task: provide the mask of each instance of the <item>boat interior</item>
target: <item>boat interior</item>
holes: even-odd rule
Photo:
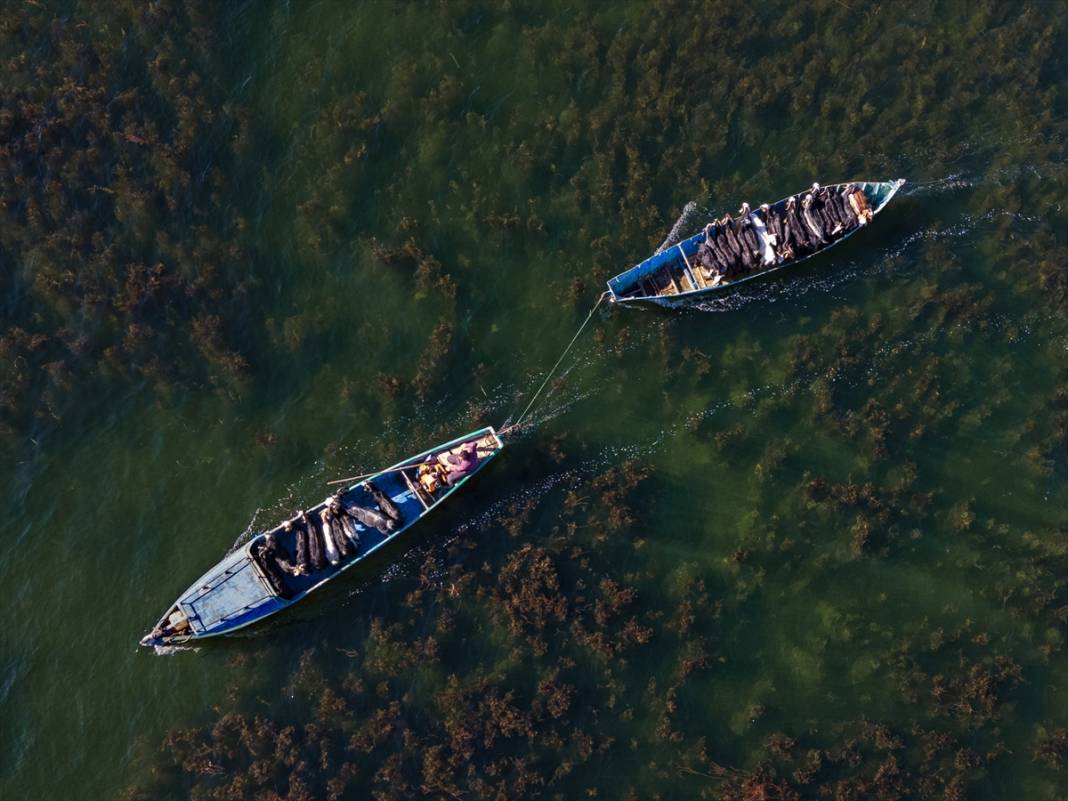
[[[858,229],[854,228],[839,234],[817,250],[800,257],[790,258],[729,280],[724,277],[714,282],[706,280],[699,266],[694,261],[704,237],[703,233],[698,233],[657,254],[608,284],[618,298],[625,299],[673,296],[714,287],[719,288],[774,270],[793,262],[802,260],[825,250]],[[885,200],[879,188],[884,185],[856,182],[857,189],[863,191],[869,206],[877,211],[881,200]],[[782,214],[788,199],[784,198],[770,205],[777,214]],[[628,278],[628,273],[633,273],[629,286],[615,284]],[[842,188],[846,184],[829,185],[827,189],[836,190]],[[759,209],[753,209],[753,215],[761,216]]]
[[[492,429],[444,448],[421,455],[342,491],[339,496],[344,504],[355,504],[374,511],[380,511],[371,491],[371,484],[392,500],[403,520],[391,533],[354,521],[360,540],[353,554],[336,565],[327,564],[320,570],[301,575],[281,574],[285,591],[280,595],[274,591],[255,545],[264,539],[261,533],[226,557],[194,587],[190,588],[167,612],[142,642],[150,645],[180,642],[204,634],[257,608],[269,605],[274,609],[293,602],[319,584],[337,574],[410,526],[451,493],[461,482],[448,485],[445,479],[451,456],[459,457],[473,445],[476,458],[466,471],[465,477],[474,473],[501,446]],[[284,521],[272,530],[288,561],[295,562],[296,531],[286,531]],[[324,501],[305,511],[321,531],[319,513],[330,500]],[[423,472],[439,477],[436,488],[433,481],[420,477]],[[188,611],[196,616],[195,629],[187,616]],[[300,519],[299,513],[290,520],[296,524]]]
[[[461,449],[470,443],[475,446],[478,462],[469,472],[473,473],[487,456],[491,455],[500,446],[492,434],[457,444],[453,447],[410,460],[410,466],[391,472],[385,472],[343,491],[339,496],[343,504],[355,504],[372,510],[380,511],[369,488],[371,484],[390,498],[401,514],[403,521],[392,533],[384,533],[375,528],[355,521],[355,527],[359,534],[359,544],[353,555],[335,565],[328,564],[322,569],[306,575],[285,575],[287,595],[292,600],[351,564],[407,528],[456,488],[443,482],[449,455],[459,455]],[[296,551],[295,533],[285,531],[284,522],[272,530],[289,560],[293,561]],[[424,487],[428,482],[420,483],[419,470],[425,461],[441,476],[438,490],[432,491]],[[320,512],[327,504],[326,500],[307,510],[307,515],[318,525]],[[299,523],[299,515],[291,519],[294,524]]]

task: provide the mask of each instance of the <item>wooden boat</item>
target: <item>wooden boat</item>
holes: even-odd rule
[[[676,307],[728,292],[742,284],[792,266],[827,250],[851,236],[867,225],[855,225],[815,251],[801,256],[782,260],[751,272],[739,278],[710,285],[694,260],[705,237],[702,231],[656,254],[608,281],[609,301],[621,304],[649,303],[667,307]],[[904,183],[904,179],[885,182],[849,182],[863,192],[873,216],[883,209]],[[770,205],[778,214],[782,214],[788,199],[784,198]],[[826,186],[830,191],[841,191],[847,183]],[[764,222],[760,210],[754,210],[752,215]],[[796,196],[799,200],[805,195],[803,191]]]
[[[329,565],[308,575],[275,575],[273,584],[258,547],[267,537],[262,532],[225,557],[188,588],[141,641],[144,646],[174,645],[232,633],[287,608],[391,542],[398,540],[433,509],[439,506],[501,451],[503,443],[493,427],[486,427],[409,458],[343,490],[340,495],[342,502],[377,510],[368,482],[391,499],[402,517],[402,523],[391,533],[383,534],[378,529],[357,523],[359,542],[354,555],[334,566]],[[417,470],[425,463],[446,465],[446,456],[458,453],[463,446],[475,446],[477,460],[471,469],[451,486],[444,484],[434,493],[427,492],[418,482]],[[282,523],[272,531],[282,548],[291,555],[296,551],[295,534]],[[315,521],[329,498],[305,512]],[[284,587],[277,587],[278,578],[284,579]]]

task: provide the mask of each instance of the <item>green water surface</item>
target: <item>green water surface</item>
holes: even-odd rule
[[[205,13],[220,79],[244,117],[238,156],[221,177],[226,206],[242,219],[240,257],[217,267],[250,289],[230,324],[250,366],[234,384],[110,382],[77,398],[59,420],[21,430],[3,474],[9,530],[0,566],[0,798],[735,797],[763,782],[803,798],[1066,798],[1068,746],[1068,465],[1068,325],[1064,197],[1068,196],[1068,25],[1055,4],[960,2],[470,3],[227,3]],[[702,309],[672,314],[601,307],[546,398],[494,463],[401,547],[247,636],[159,655],[136,644],[170,602],[241,537],[323,497],[327,480],[381,466],[519,411],[612,276],[652,253],[689,199],[715,214],[797,192],[812,181],[909,179],[873,227],[791,274]],[[253,747],[218,722],[233,714],[293,727],[294,757],[274,734]],[[82,5],[54,10],[65,25],[95,19]]]

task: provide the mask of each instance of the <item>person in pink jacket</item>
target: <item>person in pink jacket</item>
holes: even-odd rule
[[[473,471],[478,465],[479,461],[475,443],[467,443],[461,447],[459,454],[448,454],[446,458],[447,468],[446,482],[451,486]]]

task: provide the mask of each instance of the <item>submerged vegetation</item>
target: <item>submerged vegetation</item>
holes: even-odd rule
[[[162,389],[176,380],[225,387],[246,377],[249,359],[233,334],[251,280],[239,234],[245,222],[230,201],[236,161],[245,139],[242,111],[230,102],[218,76],[218,42],[210,30],[214,21],[193,3],[109,3],[90,14],[66,13],[54,4],[27,3],[0,20],[0,42],[5,78],[0,89],[0,291],[6,299],[0,351],[0,432],[9,438],[62,416],[73,401],[83,401],[112,381],[147,381]]]
[[[222,391],[225,398],[193,426],[209,429],[229,402],[233,454],[244,465],[285,464],[262,481],[283,497],[312,460],[325,471],[386,462],[394,433],[424,445],[469,422],[494,423],[563,345],[607,278],[649,253],[692,197],[719,213],[824,180],[909,177],[910,183],[878,225],[824,260],[706,315],[607,314],[555,395],[570,416],[524,433],[462,503],[411,565],[278,634],[170,660],[156,676],[225,662],[225,687],[187,694],[175,712],[166,679],[140,702],[162,705],[169,734],[131,745],[121,783],[130,799],[492,798],[943,799],[1068,796],[1068,575],[1065,191],[1068,187],[1068,20],[1030,8],[986,2],[935,2],[898,8],[832,1],[719,4],[697,21],[691,3],[488,6],[474,1],[412,7],[260,4],[232,15],[167,2],[109,7],[84,19],[29,3],[1,22],[9,77],[0,90],[3,329],[2,418],[9,436],[26,437],[95,387],[147,387],[152,400]],[[241,496],[226,523],[240,529],[258,501]],[[242,44],[227,54],[223,30]]]

